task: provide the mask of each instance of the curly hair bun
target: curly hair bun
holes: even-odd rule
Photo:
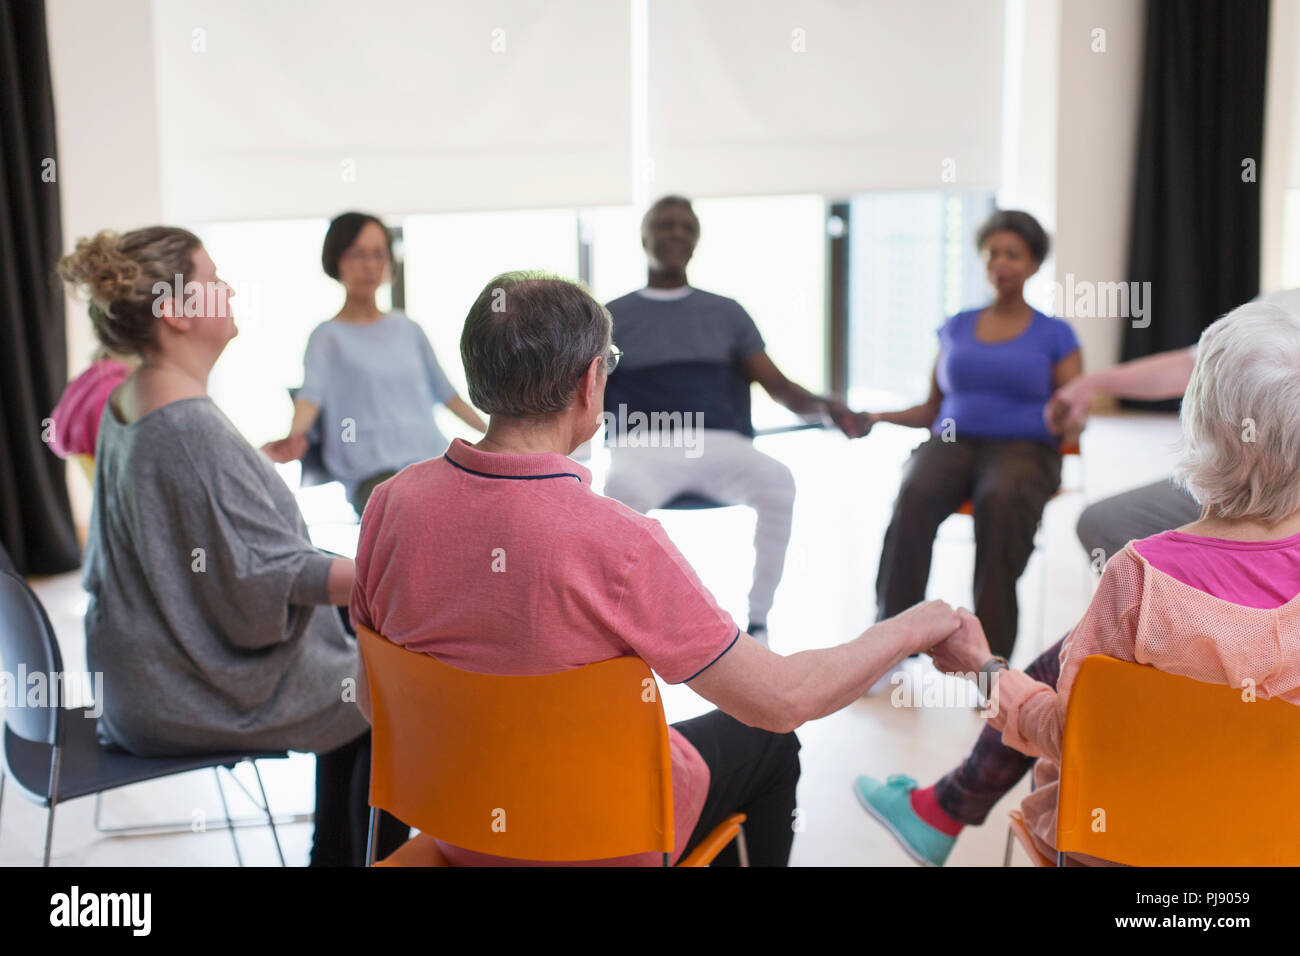
[[[174,227],[154,226],[120,235],[112,230],[101,230],[92,237],[78,239],[73,252],[60,260],[57,267],[58,276],[90,301],[89,311],[97,336],[105,347],[122,354],[138,353],[153,342],[156,317],[153,308],[153,288],[158,281],[171,286],[176,275],[187,276],[192,270],[192,252],[202,244],[192,232]]]

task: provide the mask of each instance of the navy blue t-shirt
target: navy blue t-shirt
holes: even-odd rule
[[[692,288],[683,297],[665,300],[634,292],[607,303],[613,320],[613,341],[624,353],[605,390],[605,410],[615,416],[634,413],[697,413],[701,427],[735,431],[747,435],[754,434],[750,418],[750,383],[741,366],[742,360],[765,350],[764,341],[751,317],[735,300]]]
[[[1070,324],[1035,310],[1029,326],[1020,336],[1004,342],[988,343],[977,340],[973,334],[981,308],[953,315],[939,330],[940,348],[936,378],[943,397],[940,412],[930,431],[941,435],[946,419],[954,422],[956,438],[965,436],[994,439],[1031,439],[1054,445],[1059,441],[1046,427],[1043,410],[1053,391],[1054,365],[1080,348]]]

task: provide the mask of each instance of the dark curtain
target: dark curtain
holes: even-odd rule
[[[56,403],[66,382],[66,331],[63,293],[52,274],[62,249],[54,112],[43,0],[0,0],[0,411],[0,539],[21,574],[54,573],[78,567],[79,552],[68,499],[64,464],[42,440],[43,423]]]
[[[1129,280],[1151,282],[1147,328],[1124,327],[1122,358],[1127,360],[1196,343],[1203,329],[1226,311],[1255,297],[1259,291],[1260,237],[1260,201],[1259,168],[1263,145],[1269,0],[1148,0],[1140,127],[1129,254]],[[1249,159],[1254,173],[1242,165]]]

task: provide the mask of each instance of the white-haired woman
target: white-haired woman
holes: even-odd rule
[[[1253,679],[1261,698],[1276,697],[1300,705],[1300,516],[1300,317],[1271,304],[1253,303],[1238,308],[1209,327],[1201,338],[1196,364],[1182,404],[1183,450],[1178,477],[1201,505],[1201,518],[1183,527],[1132,542],[1110,560],[1089,609],[1061,646],[1059,677],[1051,684],[1017,671],[1002,670],[995,685],[992,723],[1006,745],[1035,758],[1036,788],[1021,806],[1038,848],[1054,855],[1057,787],[1062,735],[1069,694],[1083,660],[1094,653],[1142,663],[1199,681],[1234,686]],[[941,864],[957,831],[945,825],[961,807],[945,806],[898,775],[883,784],[859,777],[856,790],[870,813],[888,823],[915,858]],[[963,611],[963,627],[931,653],[943,671],[969,673],[995,667],[979,620]],[[956,773],[972,802],[1005,794],[997,760],[978,756],[990,734],[987,728],[971,756]],[[1034,664],[1040,677],[1052,671]],[[1105,862],[1081,856],[1076,862]]]

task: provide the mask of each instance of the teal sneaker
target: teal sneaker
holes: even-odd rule
[[[854,782],[854,792],[864,809],[890,831],[905,851],[917,862],[926,866],[943,866],[956,841],[956,837],[946,835],[923,821],[912,808],[909,793],[917,788],[916,780],[904,775],[891,775],[883,785],[872,777],[860,776]]]

